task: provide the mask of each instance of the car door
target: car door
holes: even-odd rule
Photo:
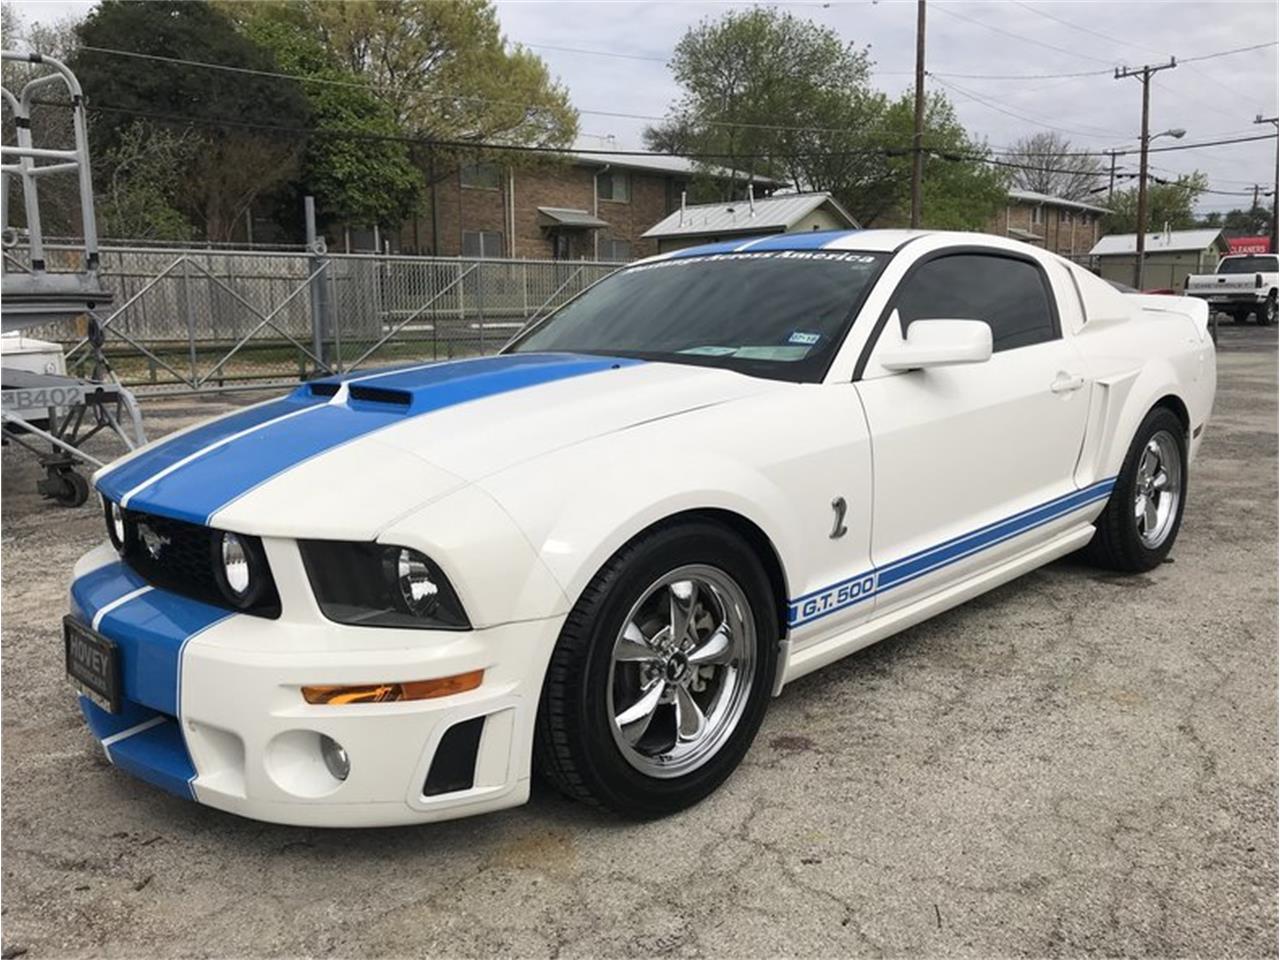
[[[1085,365],[1070,341],[1063,338],[1055,296],[1042,265],[1033,256],[987,248],[944,249],[926,256],[905,274],[886,307],[887,318],[857,385],[872,438],[874,495],[871,555],[877,572],[876,615],[898,608],[998,562],[1069,525],[1074,469],[1084,438],[1089,402]],[[986,362],[893,372],[878,364],[876,355],[900,345],[912,322],[928,319],[976,319],[990,324],[994,352]]]

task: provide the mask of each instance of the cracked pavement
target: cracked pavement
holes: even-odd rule
[[[773,704],[746,763],[717,794],[684,815],[642,825],[617,821],[538,787],[525,808],[440,825],[364,831],[327,831],[260,824],[180,801],[113,770],[84,726],[63,675],[59,622],[73,559],[102,538],[100,514],[91,507],[69,512],[38,500],[31,459],[6,448],[3,475],[3,869],[2,936],[5,956],[285,956],[427,955],[470,956],[1158,955],[1275,956],[1277,936],[1277,331],[1226,325],[1221,330],[1218,400],[1190,486],[1190,498],[1173,561],[1142,577],[1118,577],[1063,560],[794,683]],[[153,436],[219,411],[234,400],[185,398],[147,404]]]

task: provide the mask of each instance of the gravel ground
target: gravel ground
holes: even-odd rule
[[[27,956],[569,955],[1275,955],[1277,939],[1277,340],[1275,330],[1226,326],[1222,329],[1219,393],[1173,562],[1145,576],[1120,579],[1064,560],[797,682],[774,704],[743,768],[714,796],[685,815],[642,825],[617,822],[540,789],[527,807],[452,824],[361,832],[298,829],[259,824],[179,801],[113,770],[85,729],[63,676],[58,623],[72,560],[101,538],[101,517],[92,507],[70,512],[41,502],[31,491],[37,473],[26,458],[5,450],[3,480],[3,944],[6,958],[25,948]],[[149,403],[153,435],[219,411],[228,400]]]

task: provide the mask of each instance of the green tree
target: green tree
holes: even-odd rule
[[[1154,182],[1148,188],[1148,204],[1147,231],[1153,233],[1161,231],[1167,226],[1172,230],[1187,229],[1197,225],[1193,206],[1208,186],[1207,176],[1200,170],[1171,182]],[[1138,187],[1134,187],[1116,192],[1107,204],[1112,212],[1104,218],[1104,228],[1107,233],[1134,233],[1137,228],[1137,209]]]
[[[804,187],[820,170],[825,180],[833,174],[803,153],[858,149],[866,145],[865,129],[883,108],[883,99],[868,88],[870,61],[866,52],[842,41],[833,30],[771,7],[729,12],[714,20],[706,19],[687,31],[676,46],[669,67],[684,91],[664,122],[645,134],[651,148],[717,155],[716,165],[730,169],[730,177],[720,180],[722,197],[733,196],[750,176],[762,174],[791,180]]]
[[[518,45],[506,47],[490,0],[456,0],[447,4],[428,0],[349,0],[340,4],[323,0],[297,0],[292,4],[307,25],[350,72],[363,76],[393,108],[397,124],[416,135],[444,140],[498,141],[549,146],[568,146],[577,134],[577,117],[565,88],[551,77],[542,59]]]
[[[418,199],[421,176],[412,164],[408,144],[395,140],[402,132],[392,107],[360,77],[344,67],[309,28],[298,7],[271,4],[231,4],[226,9],[239,20],[246,36],[273,53],[281,71],[311,79],[303,84],[310,109],[313,132],[308,140],[296,191],[315,195],[322,220],[329,222],[390,225],[398,223],[412,214]]]
[[[833,30],[771,7],[730,12],[691,28],[677,45],[670,67],[684,92],[663,123],[646,131],[646,142],[655,149],[723,156],[711,166],[729,167],[730,176],[703,178],[700,198],[706,198],[706,184],[715,184],[721,199],[741,193],[741,185],[750,175],[763,174],[789,181],[796,189],[829,191],[859,222],[869,225],[901,225],[907,218],[914,106],[910,94],[892,102],[869,85],[870,61],[866,51],[844,42]],[[977,229],[984,225],[1006,200],[1002,175],[982,161],[987,149],[968,135],[944,96],[932,93],[927,102],[925,142],[930,151],[924,189],[926,225],[941,228]]]
[[[1200,224],[1207,227],[1219,227],[1232,236],[1259,236],[1269,234],[1272,220],[1272,208],[1262,203],[1246,209],[1241,207],[1224,212],[1210,212],[1201,219]]]
[[[109,238],[185,241],[192,238],[194,230],[190,222],[177,208],[184,170],[198,147],[197,138],[189,131],[172,131],[139,121],[125,126],[110,148],[96,154],[93,158],[96,210],[100,233]]]
[[[145,4],[105,0],[77,27],[81,45],[70,63],[85,88],[93,118],[93,147],[112,152],[119,146],[129,121],[140,118],[179,132],[187,127],[199,143],[185,167],[178,196],[184,213],[201,226],[207,239],[227,240],[254,200],[288,180],[297,169],[306,141],[304,130],[311,118],[307,100],[296,82],[257,74],[212,70],[185,63],[138,60],[100,51],[109,49],[272,72],[279,68],[271,53],[238,32],[231,21],[204,1],[154,0]]]
[[[973,139],[958,119],[951,101],[942,93],[930,93],[926,99],[924,142],[927,151],[923,182],[923,226],[933,229],[982,230],[1008,200],[1008,184],[1003,170],[984,161],[989,155],[987,144]],[[909,149],[897,149],[888,160],[890,188],[880,211],[866,218],[869,225],[904,226],[909,222],[911,153]],[[910,143],[914,124],[914,99],[912,93],[906,93],[888,107],[883,122],[889,136],[897,143]]]

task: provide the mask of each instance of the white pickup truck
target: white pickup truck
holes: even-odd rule
[[[1207,300],[1211,311],[1219,311],[1231,315],[1237,323],[1243,323],[1250,313],[1255,313],[1259,325],[1270,325],[1276,323],[1277,307],[1277,290],[1280,285],[1280,273],[1277,254],[1243,254],[1224,257],[1213,274],[1187,276],[1185,284],[1185,294]]]

